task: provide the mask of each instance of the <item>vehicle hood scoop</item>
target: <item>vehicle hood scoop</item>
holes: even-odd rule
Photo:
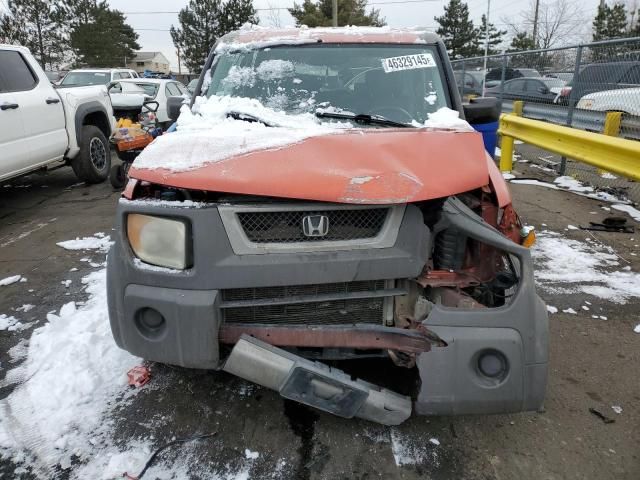
[[[189,144],[182,147],[203,156],[196,168],[178,171],[168,168],[149,168],[147,161],[144,168],[136,168],[135,161],[129,173],[131,178],[174,187],[197,190],[354,204],[394,204],[441,198],[489,185],[489,167],[481,135],[473,132],[421,128],[417,129],[351,129],[341,132],[310,137],[288,145],[257,150],[219,160],[205,161],[211,146]]]

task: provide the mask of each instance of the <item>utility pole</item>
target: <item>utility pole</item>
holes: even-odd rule
[[[337,28],[338,24],[338,7],[337,0],[332,0],[332,26]]]
[[[483,69],[482,92],[482,97],[486,96],[485,95],[485,88],[487,69],[487,60],[489,45],[489,27],[490,5],[490,0],[487,0],[487,10],[485,26],[485,41],[484,56]],[[463,79],[463,86],[464,84],[464,77]]]
[[[176,50],[177,55],[178,65],[178,75],[181,75],[181,68],[180,53],[180,49],[178,46]]]
[[[539,0],[536,0],[535,5],[534,15],[533,30],[533,39],[535,48],[539,47],[538,46],[538,27],[539,5]],[[603,1],[605,0],[601,0],[601,2]]]

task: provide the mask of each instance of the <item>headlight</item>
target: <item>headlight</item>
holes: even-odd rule
[[[132,250],[138,258],[147,263],[159,266],[180,269],[185,269],[188,265],[188,251],[187,238],[188,226],[185,221],[141,214],[129,214],[127,218],[127,234]]]
[[[577,103],[577,108],[582,109],[592,109],[594,105],[594,101],[591,99],[582,99]]]

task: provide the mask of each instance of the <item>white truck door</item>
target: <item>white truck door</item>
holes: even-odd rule
[[[16,52],[2,50],[0,54],[0,180],[8,178],[28,165],[30,155],[29,144],[24,128],[21,111],[15,93],[10,90],[5,79],[5,73],[9,68],[9,55]]]
[[[33,164],[43,164],[62,159],[68,147],[68,138],[65,126],[65,118],[61,99],[44,73],[32,57],[28,59],[21,55],[14,60],[15,64],[14,77],[15,89],[20,89],[16,94],[17,100],[20,105],[25,131],[30,140],[31,160]],[[34,63],[29,65],[29,61]]]

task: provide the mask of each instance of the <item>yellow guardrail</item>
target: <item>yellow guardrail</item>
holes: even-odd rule
[[[584,131],[536,120],[521,117],[522,107],[518,108],[515,104],[522,102],[514,102],[514,113],[501,115],[498,133],[502,136],[501,147],[500,170],[507,172],[512,170],[514,146],[514,140],[518,140],[555,153],[640,182],[640,142],[618,138],[614,136],[619,131],[620,115],[615,113],[607,115],[607,120],[603,134]]]

